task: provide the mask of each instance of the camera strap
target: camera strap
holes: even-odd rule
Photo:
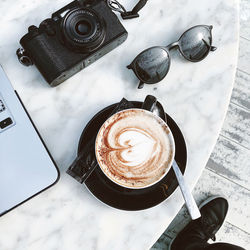
[[[138,12],[144,7],[148,0],[139,0],[139,1],[136,5],[131,11],[127,11],[123,5],[121,4],[116,0],[107,0],[107,3],[108,5],[112,10],[120,13],[122,18],[125,19],[130,19],[139,17],[139,16]]]

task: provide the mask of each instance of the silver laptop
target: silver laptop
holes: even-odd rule
[[[56,183],[59,178],[59,171],[28,114],[23,105],[17,93],[12,86],[5,74],[1,66],[0,67],[0,216],[4,214],[30,198]]]

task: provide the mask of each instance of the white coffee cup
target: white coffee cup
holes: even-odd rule
[[[97,135],[95,143],[95,154],[99,166],[105,175],[113,182],[123,187],[133,189],[140,189],[149,187],[155,184],[164,178],[170,169],[174,159],[175,153],[175,142],[171,131],[167,124],[158,116],[147,110],[143,109],[134,108],[124,110],[114,114],[104,122]]]

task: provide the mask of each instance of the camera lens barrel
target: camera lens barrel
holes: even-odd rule
[[[62,31],[66,45],[68,45],[71,49],[76,50],[82,52],[90,52],[99,47],[102,43],[104,41],[106,32],[104,20],[94,11],[92,9],[84,8],[76,8],[71,10],[67,13],[63,19],[62,26]]]

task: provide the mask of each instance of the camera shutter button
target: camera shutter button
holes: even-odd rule
[[[33,36],[35,36],[39,34],[38,28],[36,26],[32,25],[30,27],[29,25],[28,32]]]

